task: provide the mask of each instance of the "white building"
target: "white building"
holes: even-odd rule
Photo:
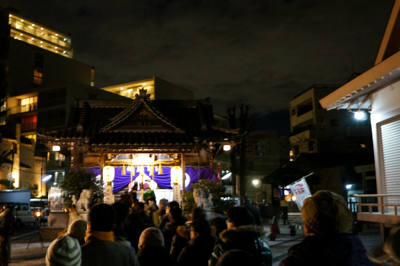
[[[378,207],[366,203],[359,209],[358,216],[359,220],[375,222],[379,222],[384,235],[392,225],[400,223],[399,207],[400,203],[400,103],[400,37],[400,0],[396,0],[373,67],[320,100],[321,106],[327,110],[345,109],[353,111],[362,111],[370,113],[370,117],[373,141],[377,186],[378,195],[361,195],[358,200],[365,202],[378,202]]]

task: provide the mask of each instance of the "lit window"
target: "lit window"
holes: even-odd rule
[[[37,85],[42,85],[43,81],[43,74],[42,70],[36,69],[35,67],[34,72],[34,81],[33,83]]]
[[[362,148],[366,148],[366,144],[360,144],[361,149]]]

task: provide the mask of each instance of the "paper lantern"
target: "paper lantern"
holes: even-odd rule
[[[175,184],[179,182],[179,180],[182,180],[182,168],[178,166],[175,166],[171,168],[171,172],[170,173],[171,179],[173,182]]]
[[[103,177],[106,182],[112,182],[114,180],[115,174],[115,169],[111,166],[105,166],[103,169]]]

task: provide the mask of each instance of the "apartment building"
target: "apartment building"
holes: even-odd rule
[[[289,103],[290,113],[290,143],[291,147],[290,156],[291,161],[296,160],[301,153],[355,153],[372,152],[372,139],[368,116],[363,120],[358,120],[354,119],[354,113],[347,110],[342,110],[335,112],[328,112],[321,107],[319,100],[337,89],[340,86],[324,85],[314,85],[293,98]]]
[[[128,98],[135,99],[135,95],[138,94],[140,89],[146,89],[148,94],[150,95],[150,100],[193,100],[194,98],[193,92],[171,83],[158,77],[154,77],[146,79],[120,84],[104,87],[102,87],[103,90],[117,94]]]

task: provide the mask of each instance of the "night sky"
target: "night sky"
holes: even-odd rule
[[[225,109],[232,104],[250,104],[253,123],[260,129],[278,129],[283,134],[288,134],[288,103],[295,95],[315,84],[345,84],[353,72],[361,73],[372,67],[393,5],[395,0],[304,0],[300,1],[286,0],[151,0],[91,1],[2,0],[0,5],[13,7],[19,10],[20,15],[64,33],[71,33],[75,59],[95,67],[95,86],[103,87],[157,76],[193,91],[197,99],[211,97],[215,112],[225,115]]]

